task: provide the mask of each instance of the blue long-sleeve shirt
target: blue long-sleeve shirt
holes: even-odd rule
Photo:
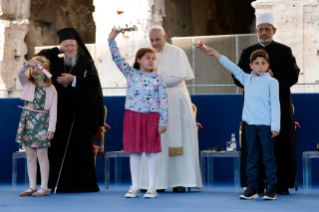
[[[114,61],[127,80],[127,94],[126,98],[125,109],[137,112],[143,113],[158,112],[160,117],[159,124],[161,126],[166,126],[167,122],[168,113],[167,106],[167,93],[165,84],[163,80],[162,76],[155,72],[146,73],[136,69],[132,68],[121,56],[115,40],[109,40],[109,45],[112,56]]]
[[[242,120],[250,124],[271,126],[271,131],[280,131],[280,113],[279,90],[279,85],[278,81],[270,76],[268,72],[256,77],[255,73],[249,74],[244,73],[241,69],[230,61],[224,56],[219,57],[219,62],[235,76],[245,88],[244,108],[243,109]]]

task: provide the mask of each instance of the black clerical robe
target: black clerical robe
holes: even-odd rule
[[[272,71],[274,75],[273,77],[279,81],[279,97],[281,109],[281,127],[279,136],[275,138],[275,153],[277,168],[277,177],[278,181],[277,188],[292,188],[294,187],[296,172],[296,136],[295,131],[293,110],[290,89],[290,87],[297,83],[300,70],[297,65],[294,57],[290,48],[284,45],[274,41],[265,47],[258,43],[243,50],[238,65],[245,73],[251,73],[252,71],[249,66],[251,53],[258,49],[263,49],[268,53],[270,66],[269,67]],[[241,183],[242,187],[248,186],[246,183],[246,162],[247,154],[245,134],[243,126],[241,154]],[[260,157],[259,176],[260,187],[263,186],[263,179],[265,178],[264,169],[261,158]],[[233,77],[234,83],[238,86],[243,87],[239,81]]]
[[[58,47],[47,50],[43,50],[37,55],[44,55],[50,60],[51,66],[52,80],[58,94],[58,105],[57,122],[55,135],[48,152],[50,165],[49,188],[54,189],[72,123],[75,115],[75,119],[71,136],[58,187],[57,192],[87,192],[100,191],[97,184],[94,166],[92,136],[98,132],[98,126],[103,126],[103,111],[104,102],[100,82],[96,68],[92,59],[80,55],[77,60],[76,65],[72,68],[64,65],[64,59],[58,57],[59,51]],[[58,83],[57,78],[63,73],[69,73],[76,76],[76,86],[72,87],[71,83],[66,87]]]

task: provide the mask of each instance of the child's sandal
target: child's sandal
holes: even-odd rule
[[[35,189],[35,190],[31,188],[30,188],[25,191],[19,194],[19,196],[30,196],[34,193],[38,191]],[[32,191],[26,191],[30,189]]]
[[[36,197],[43,196],[49,196],[50,195],[50,191],[47,189],[40,188],[39,191],[33,193],[32,196]],[[43,192],[38,192],[41,190],[45,191]]]

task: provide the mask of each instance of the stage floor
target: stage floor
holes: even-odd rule
[[[238,198],[241,192],[232,192],[233,185],[215,185],[215,191],[199,190],[194,190],[184,193],[174,193],[170,190],[163,193],[159,193],[159,197],[155,199],[145,199],[142,197],[132,199],[127,199],[123,197],[128,189],[128,185],[123,185],[117,190],[104,190],[104,184],[100,184],[101,191],[93,193],[59,193],[45,197],[19,197],[18,194],[26,188],[22,185],[18,185],[18,191],[12,191],[11,184],[0,184],[0,212],[7,212],[15,211],[26,212],[47,212],[54,211],[60,212],[67,211],[69,212],[74,211],[78,212],[97,211],[110,212],[114,211],[118,212],[123,211],[145,211],[149,212],[160,211],[180,211],[184,212],[193,211],[219,211],[224,212],[228,211],[245,212],[252,211],[256,212],[267,211],[319,211],[319,187],[314,187],[312,194],[304,194],[302,188],[297,191],[291,190],[291,195],[278,195],[278,200],[272,201],[268,201],[262,200],[261,194],[259,199],[251,200],[242,200]],[[142,196],[145,194],[141,193]]]

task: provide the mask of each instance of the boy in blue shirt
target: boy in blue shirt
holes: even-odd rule
[[[266,177],[264,182],[266,186],[266,191],[263,200],[273,200],[277,199],[275,190],[275,186],[277,182],[276,174],[277,166],[275,162],[274,149],[275,141],[274,137],[279,136],[280,126],[280,114],[279,91],[279,85],[278,81],[270,76],[269,73],[265,73],[269,67],[269,57],[266,51],[260,49],[253,52],[250,57],[250,68],[254,71],[250,74],[247,74],[238,67],[223,56],[213,48],[207,47],[206,54],[215,56],[224,67],[233,73],[233,74],[241,83],[245,88],[244,108],[243,111],[242,120],[246,122],[245,128],[246,132],[247,148],[248,153],[246,167],[247,185],[249,185],[243,194],[239,196],[242,199],[254,199],[258,198],[258,194],[256,190],[258,189],[257,174],[258,176],[258,161],[260,154],[260,148],[262,152],[263,161],[265,168]]]

